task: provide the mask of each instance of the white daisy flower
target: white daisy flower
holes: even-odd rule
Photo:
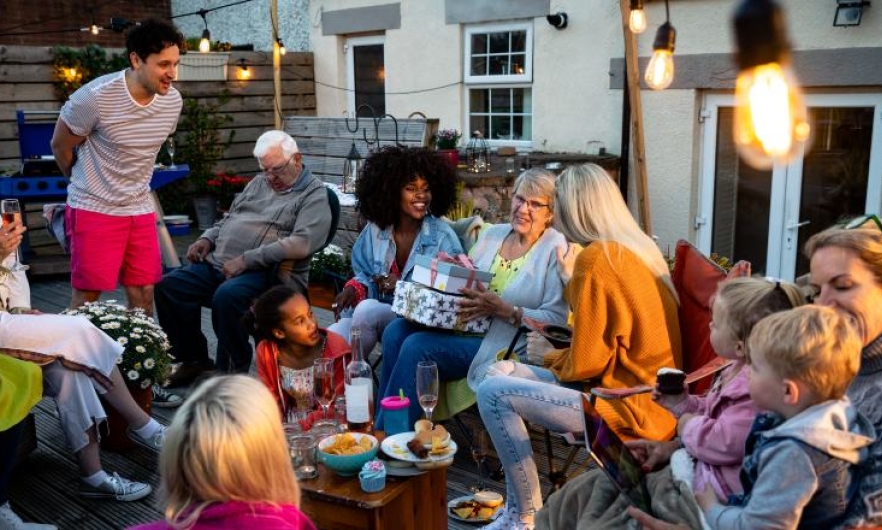
[[[134,370],[130,370],[127,374],[128,379],[134,381],[138,379],[139,378],[139,374],[138,372]]]

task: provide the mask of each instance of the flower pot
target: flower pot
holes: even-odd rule
[[[457,149],[440,149],[436,152],[455,170],[457,168],[459,161],[459,154]]]
[[[218,205],[216,197],[195,197],[193,200],[198,228],[201,230],[206,230],[212,227],[216,221],[217,217],[217,209]]]
[[[102,397],[101,401],[107,415],[107,421],[101,424],[100,431],[101,436],[100,443],[101,449],[117,452],[129,451],[137,446],[128,436],[126,431],[129,426],[123,417]],[[150,415],[152,402],[152,387],[142,388],[138,385],[126,385],[133,398],[140,408]]]

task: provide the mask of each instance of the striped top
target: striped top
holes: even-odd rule
[[[182,105],[182,97],[174,87],[164,96],[157,94],[148,105],[139,105],[128,92],[124,70],[99,77],[78,89],[62,107],[60,117],[75,135],[87,137],[77,149],[68,190],[68,206],[106,214],[124,216],[151,213],[154,209],[149,196],[149,186],[157,153],[166,139],[176,128]]]

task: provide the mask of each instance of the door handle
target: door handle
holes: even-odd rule
[[[794,223],[792,223],[787,226],[787,230],[795,230],[803,226],[810,224],[811,220],[807,220],[805,221]]]

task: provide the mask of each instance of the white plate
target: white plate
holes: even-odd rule
[[[413,476],[417,476],[425,473],[426,471],[419,469],[413,465],[408,465],[404,467],[397,467],[386,465],[386,471],[388,476],[408,477]]]
[[[457,446],[453,440],[450,441],[446,452],[442,455],[430,455],[425,459],[417,458],[407,447],[407,443],[414,438],[415,433],[411,431],[401,433],[387,437],[381,442],[381,450],[389,457],[408,462],[415,463],[432,463],[445,460],[452,460],[452,456],[457,452]]]
[[[476,518],[468,519],[462,518],[453,512],[453,508],[460,502],[473,500],[473,495],[467,495],[453,499],[448,502],[448,514],[450,518],[456,520],[468,523],[488,523],[493,521],[503,512],[504,504],[499,506],[490,518]]]

